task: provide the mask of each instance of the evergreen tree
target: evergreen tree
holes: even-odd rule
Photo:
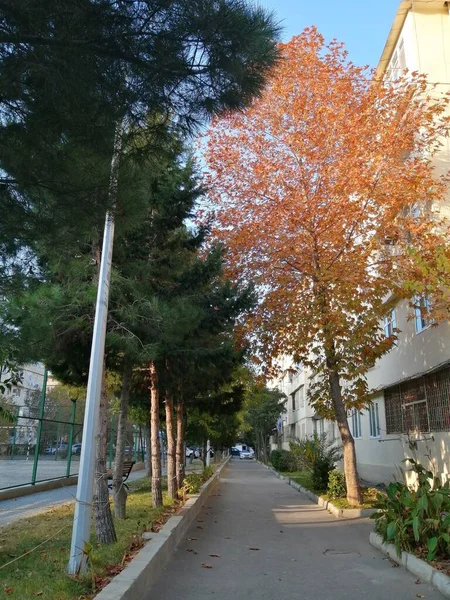
[[[244,107],[261,89],[267,72],[278,58],[274,38],[278,29],[271,15],[241,0],[145,1],[73,0],[70,5],[60,1],[4,0],[0,6],[0,109],[2,116],[0,127],[0,211],[3,217],[0,226],[0,281],[19,284],[18,274],[37,270],[33,260],[36,240],[63,240],[69,233],[76,238],[89,222],[93,228],[108,207],[108,178],[116,123],[125,120],[127,133],[138,138],[138,144],[127,144],[140,152],[172,123],[191,131],[207,117],[219,111]]]

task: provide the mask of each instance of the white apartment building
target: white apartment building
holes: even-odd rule
[[[401,475],[400,467],[408,480],[408,469],[402,461],[413,454],[425,464],[432,463],[436,471],[445,479],[450,477],[450,322],[445,322],[435,326],[424,319],[419,310],[412,316],[406,302],[400,302],[383,325],[388,336],[394,327],[400,330],[397,345],[368,372],[369,387],[377,393],[369,409],[351,412],[349,420],[355,441],[360,477],[372,483],[387,482]],[[439,96],[450,91],[450,25],[449,2],[442,0],[404,0],[400,4],[377,69],[377,77],[395,78],[405,69],[426,74],[431,86],[435,85],[433,94]],[[331,440],[338,436],[335,425],[318,419],[305,400],[308,386],[308,372],[294,368],[294,372],[288,372],[278,384],[288,398],[287,408],[280,427],[279,444],[288,449],[290,438],[325,432]],[[445,139],[435,161],[437,175],[450,170],[450,140]],[[450,203],[432,208],[444,217],[450,217]],[[289,359],[285,357],[285,369],[290,368]]]

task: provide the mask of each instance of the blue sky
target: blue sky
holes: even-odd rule
[[[274,11],[284,28],[283,35],[283,41],[287,41],[294,35],[299,34],[306,26],[315,25],[328,41],[335,38],[344,43],[349,53],[349,57],[355,64],[376,67],[388,35],[400,0],[379,0],[375,4],[362,0],[344,0],[340,2],[332,0],[258,0],[259,5]]]

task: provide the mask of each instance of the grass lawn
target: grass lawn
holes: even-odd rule
[[[0,529],[0,598],[7,600],[30,600],[37,598],[44,600],[86,600],[94,596],[92,576],[79,579],[69,578],[65,573],[69,555],[74,504],[68,504]],[[109,578],[121,571],[121,565],[129,554],[141,546],[141,533],[166,520],[175,511],[169,500],[165,498],[165,508],[152,509],[148,477],[130,483],[131,492],[127,501],[127,520],[115,522],[118,541],[114,544],[107,546],[98,546],[92,529],[91,541],[93,545],[92,558],[93,570],[98,584],[105,578]],[[17,559],[3,568],[2,566]],[[30,550],[30,554],[21,556]]]
[[[349,504],[346,498],[330,499],[324,490],[315,490],[312,481],[311,473],[307,471],[299,471],[290,473],[286,472],[280,473],[283,475],[291,479],[302,486],[325,499],[330,501],[335,506],[342,509],[351,508],[373,508],[377,502],[376,496],[379,491],[373,488],[362,487],[363,502],[360,506],[356,507]]]

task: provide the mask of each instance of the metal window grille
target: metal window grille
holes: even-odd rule
[[[448,367],[435,373],[403,383],[395,387],[386,389],[384,393],[386,416],[386,425],[387,433],[412,433],[434,431],[450,431],[450,368]]]

